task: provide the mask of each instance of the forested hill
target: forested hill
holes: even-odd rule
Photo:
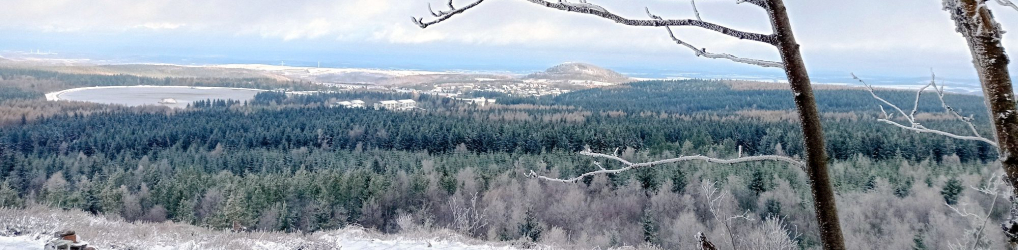
[[[0,86],[18,88],[22,92],[35,92],[37,96],[41,97],[43,93],[79,87],[108,86],[154,85],[159,86],[195,86],[270,89],[282,88],[294,90],[321,90],[323,86],[309,82],[287,81],[282,81],[266,78],[242,78],[180,77],[164,77],[160,78],[129,75],[92,74],[83,74],[63,73],[36,69],[16,68],[0,66]],[[14,99],[0,91],[0,101],[7,99]]]
[[[0,128],[0,141],[7,149],[25,153],[66,152],[83,152],[87,155],[98,154],[113,157],[124,152],[137,156],[172,148],[183,151],[193,147],[210,150],[218,146],[245,150],[258,148],[289,150],[310,147],[351,150],[356,148],[447,153],[459,147],[474,153],[491,153],[496,152],[534,154],[557,151],[576,152],[588,147],[598,151],[629,147],[639,149],[677,150],[687,142],[694,148],[706,151],[717,145],[729,151],[741,146],[746,154],[773,154],[777,145],[790,154],[798,154],[801,150],[798,125],[790,120],[760,119],[752,114],[705,114],[708,108],[730,111],[739,111],[717,100],[754,99],[731,90],[698,90],[686,86],[667,92],[657,90],[675,86],[684,86],[680,83],[642,83],[630,88],[586,91],[555,99],[557,105],[592,106],[604,101],[608,107],[550,109],[539,106],[528,109],[509,107],[468,108],[444,98],[422,96],[418,101],[430,111],[402,112],[330,108],[319,105],[336,99],[362,97],[384,100],[387,95],[403,98],[404,94],[343,93],[288,97],[270,92],[256,96],[255,107],[272,103],[317,106],[266,110],[239,108],[202,108],[170,115],[124,112],[104,113],[85,117],[59,116],[23,126]],[[993,156],[992,150],[978,143],[903,132],[896,128],[879,124],[872,118],[876,116],[872,110],[868,114],[833,116],[825,119],[830,156],[837,159],[847,159],[857,154],[882,159],[900,156],[912,160],[935,159],[954,154],[965,160],[986,160]],[[702,106],[701,112],[682,112],[647,115],[646,111],[666,111],[678,104],[666,96],[699,100],[683,104]],[[924,122],[927,126],[962,132],[966,129],[962,123],[932,119]],[[846,111],[864,111],[871,100],[859,96],[854,103],[826,106]],[[781,91],[747,91],[783,100]],[[781,106],[783,101],[764,98],[759,101],[762,105]],[[650,97],[639,100],[639,92],[648,93]],[[845,90],[824,91],[832,96]],[[583,101],[575,97],[584,95],[591,96]],[[198,107],[216,106],[202,103]],[[637,107],[625,108],[626,103]]]
[[[705,111],[716,112],[726,112],[752,109],[759,110],[795,110],[791,91],[787,89],[776,89],[769,87],[758,89],[733,89],[725,80],[678,80],[676,81],[645,81],[609,88],[599,88],[577,91],[557,96],[543,102],[581,107],[592,110],[654,111],[685,113]],[[878,101],[864,88],[821,88],[814,91],[820,112],[879,112]],[[950,105],[964,114],[972,114],[979,118],[985,118],[987,114],[982,96],[950,94],[944,98]],[[911,108],[915,97],[915,92],[910,90],[891,90],[881,89],[877,94],[904,109]],[[928,91],[921,97],[919,112],[939,112],[944,111],[933,91]]]

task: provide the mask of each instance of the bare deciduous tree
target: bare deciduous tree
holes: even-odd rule
[[[709,58],[722,59],[759,66],[780,68],[784,69],[791,88],[802,125],[806,155],[806,170],[810,183],[821,239],[825,249],[845,249],[837,212],[834,195],[827,168],[827,159],[821,125],[809,77],[793,34],[787,12],[782,0],[736,0],[737,3],[747,3],[763,9],[767,12],[773,30],[773,34],[764,34],[742,31],[711,22],[703,21],[693,1],[695,19],[666,19],[646,11],[650,19],[631,19],[613,13],[601,6],[582,0],[578,2],[535,0],[525,0],[532,3],[549,8],[601,17],[627,26],[665,27],[674,42],[695,52],[697,56]],[[694,27],[715,32],[739,39],[762,43],[774,46],[780,54],[781,62],[742,58],[723,53],[709,53],[706,49],[696,47],[677,38],[671,31],[672,26],[679,27]],[[428,6],[435,20],[427,21],[423,18],[413,17],[413,22],[422,28],[440,23],[479,5],[486,0],[477,0],[467,5],[457,8],[451,0],[447,3],[449,9],[436,11]],[[609,173],[613,170],[602,169],[600,173]],[[756,160],[776,160],[774,159],[752,159]],[[749,159],[736,160],[738,163]]]
[[[962,140],[980,141],[995,147],[999,145],[994,141],[981,135],[972,122],[973,116],[963,116],[945,102],[944,97],[946,93],[943,85],[938,85],[936,81],[936,75],[932,73],[930,82],[919,89],[916,93],[912,108],[910,112],[906,112],[899,107],[876,94],[874,87],[858,77],[852,74],[852,78],[863,84],[874,98],[883,104],[878,107],[882,110],[883,118],[876,119],[880,122],[886,123],[907,130],[913,131],[919,133],[929,133],[936,134]],[[972,135],[961,135],[941,130],[933,129],[928,128],[919,123],[915,116],[918,111],[920,99],[923,93],[931,88],[937,96],[945,113],[949,114],[957,120],[963,122],[969,128]],[[903,124],[893,120],[895,115],[899,115],[909,123]],[[893,110],[890,114],[884,109],[883,105],[889,106]]]
[[[875,99],[881,102],[880,108],[883,114],[883,118],[878,118],[879,122],[890,124],[903,129],[920,133],[931,133],[957,139],[983,142],[1000,150],[1000,145],[995,141],[980,134],[973,123],[973,117],[962,115],[944,101],[945,91],[945,86],[936,83],[936,75],[931,73],[931,81],[917,90],[911,112],[906,112],[899,107],[876,94],[875,88],[853,74],[853,78],[863,84]],[[1013,187],[1010,180],[1004,180],[1008,175],[992,175],[986,185],[980,188],[972,187],[976,191],[993,197],[993,201],[990,205],[989,210],[983,215],[968,211],[965,204],[958,206],[946,205],[957,214],[973,222],[973,226],[964,233],[969,237],[962,242],[952,244],[952,249],[985,249],[984,231],[991,212],[999,197],[1010,197],[1014,206]],[[949,114],[956,120],[964,123],[969,129],[972,135],[961,135],[941,130],[928,128],[919,123],[915,116],[918,111],[921,95],[931,88],[938,98],[945,113]],[[1015,239],[1013,223],[1014,219],[1002,224],[1005,235],[1009,236],[1013,245]],[[893,120],[895,114],[899,114],[909,124],[903,124]],[[888,113],[882,105],[887,105],[897,113]],[[1015,210],[1013,206],[1011,211],[1013,219]]]
[[[952,211],[970,222],[970,228],[965,230],[965,237],[949,246],[952,249],[990,249],[986,236],[984,232],[991,215],[999,198],[1012,196],[1011,190],[1003,180],[1004,175],[999,172],[991,175],[984,185],[980,187],[970,186],[970,188],[982,194],[993,197],[991,202],[985,212],[981,213],[977,211],[970,211],[967,204],[959,204],[956,206],[946,204]]]
[[[701,185],[702,194],[703,194],[709,210],[715,221],[723,225],[730,239],[730,242],[733,250],[739,249],[737,246],[737,237],[733,231],[731,223],[734,221],[742,219],[743,220],[752,221],[752,219],[747,216],[748,211],[737,215],[730,215],[726,214],[721,210],[726,196],[730,196],[729,193],[720,191],[715,187],[715,183],[711,181],[704,181]]]
[[[478,207],[478,197],[477,193],[473,193],[468,205],[457,197],[453,197],[449,200],[448,204],[453,216],[453,221],[450,227],[463,234],[470,235],[476,235],[478,230],[487,226],[487,222],[485,215],[487,211]]]

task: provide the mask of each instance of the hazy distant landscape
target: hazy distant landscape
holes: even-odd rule
[[[526,177],[529,171],[556,176],[574,176],[591,169],[590,159],[576,152],[617,152],[626,159],[647,160],[705,153],[714,157],[773,154],[801,157],[796,118],[785,84],[721,80],[643,80],[626,78],[591,65],[565,64],[546,73],[484,78],[469,74],[362,70],[387,77],[387,82],[328,84],[317,80],[362,71],[256,66],[208,67],[212,70],[241,68],[287,78],[197,78],[190,76],[160,78],[126,75],[82,75],[77,73],[96,66],[68,66],[57,69],[11,66],[0,70],[4,92],[6,126],[0,127],[0,165],[4,175],[0,198],[6,206],[47,206],[84,211],[136,224],[168,221],[227,229],[238,223],[249,230],[300,232],[341,229],[355,224],[390,235],[426,227],[445,228],[479,240],[504,241],[519,248],[524,241],[551,247],[633,246],[652,242],[666,248],[691,244],[687,236],[707,229],[711,211],[691,200],[701,199],[703,185],[714,179],[731,195],[729,212],[745,210],[755,219],[738,230],[752,236],[759,229],[753,226],[772,216],[782,216],[785,227],[798,228],[797,244],[808,247],[816,242],[803,175],[777,162],[725,165],[686,163],[616,175],[587,178],[579,184],[555,184]],[[976,183],[996,153],[981,144],[903,132],[889,126],[873,126],[880,110],[863,88],[838,85],[816,85],[819,103],[829,135],[828,145],[838,192],[853,199],[840,204],[849,215],[880,203],[888,209],[859,219],[895,218],[898,213],[948,213],[939,192],[950,179]],[[979,96],[950,94],[946,98],[957,109],[982,121],[986,113]],[[57,90],[46,86],[84,87],[92,85],[113,86],[158,85],[207,87],[111,87],[60,94],[59,101],[47,101],[42,94]],[[373,102],[416,99],[417,111],[373,110]],[[933,115],[921,118],[927,126],[963,132],[963,125]],[[908,103],[914,94],[906,91],[878,90],[893,103]],[[932,221],[933,216],[895,223],[941,223],[940,227],[961,227],[963,220]],[[509,93],[516,87],[569,90],[547,95]],[[937,112],[935,96],[924,96],[919,112]],[[336,107],[337,101],[365,100],[368,109]],[[960,190],[958,199],[975,202],[987,198],[973,191]],[[168,109],[153,101],[173,97],[183,109]],[[494,98],[496,103],[482,106],[462,100],[478,97]],[[126,244],[115,237],[92,238],[93,244]],[[915,231],[897,231],[904,244],[911,244]],[[931,202],[922,210],[898,199]],[[851,234],[866,240],[873,231],[860,229]],[[433,79],[395,85],[391,79]],[[123,106],[89,105],[70,101],[127,104]],[[219,89],[215,87],[261,89],[265,92]],[[608,220],[589,220],[600,214],[613,214]],[[117,69],[140,71],[144,66]],[[46,132],[46,137],[23,136]],[[42,172],[31,166],[48,166]],[[605,79],[619,82],[593,83]]]
[[[1018,106],[1008,50],[1016,47],[1018,32],[1008,32],[1018,21],[1018,5],[1011,0],[861,1],[743,0],[736,1],[634,2],[601,0],[447,1],[345,0],[99,1],[9,0],[0,11],[0,147],[0,249],[344,249],[682,249],[711,250],[1018,249]]]

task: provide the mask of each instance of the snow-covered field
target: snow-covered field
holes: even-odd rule
[[[29,250],[41,249],[52,233],[61,230],[75,230],[80,239],[100,249],[156,249],[160,250],[179,249],[394,249],[450,249],[454,250],[493,249],[518,249],[506,243],[484,242],[472,239],[444,230],[433,230],[403,234],[388,235],[353,226],[342,229],[308,234],[271,232],[234,232],[210,229],[183,224],[169,222],[163,223],[132,223],[117,219],[93,216],[81,211],[65,211],[36,206],[24,209],[10,209],[0,208],[0,250],[24,249]],[[531,246],[531,249],[550,249],[544,246]]]
[[[116,104],[128,106],[155,105],[183,108],[196,101],[210,99],[228,99],[242,101],[253,99],[256,94],[266,90],[242,88],[210,87],[176,86],[158,86],[139,85],[135,86],[117,86],[87,87],[70,89],[48,93],[44,95],[48,101],[58,101],[62,100],[90,102],[108,104]],[[176,103],[160,103],[165,98],[175,99]]]
[[[42,250],[46,240],[41,237],[32,236],[26,235],[21,236],[0,236],[0,250]]]

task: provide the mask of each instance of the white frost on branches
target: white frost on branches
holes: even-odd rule
[[[579,0],[579,3],[573,3],[569,2],[566,0],[559,0],[558,2],[565,5],[570,6],[574,8],[589,9],[602,12],[606,12],[608,11],[604,8],[600,6],[595,4],[589,3],[585,0]]]
[[[987,211],[981,213],[970,211],[968,207],[969,204],[961,203],[956,206],[945,204],[949,208],[958,215],[968,220],[971,224],[971,228],[965,230],[966,237],[957,242],[949,244],[950,249],[989,249],[987,240],[984,232],[990,217],[1000,197],[1011,197],[1013,193],[1013,189],[1004,180],[1005,175],[1002,173],[994,173],[982,187],[969,186],[974,190],[980,193],[993,197]]]
[[[703,57],[713,59],[727,59],[735,62],[753,65],[763,67],[784,68],[784,64],[780,62],[756,59],[738,57],[731,54],[723,53],[715,53],[707,52],[706,48],[699,48],[680,39],[676,37],[670,26],[665,26],[669,36],[676,44],[686,47],[694,51],[695,55],[699,57]],[[698,20],[702,20],[695,4],[695,0],[691,0],[692,7],[695,15]],[[650,18],[658,20],[663,20],[660,16],[652,14],[648,8],[646,8],[646,13]]]
[[[709,157],[701,155],[689,156],[685,156],[649,162],[637,163],[633,163],[618,156],[592,152],[587,149],[579,154],[596,158],[603,158],[622,163],[625,167],[614,169],[607,169],[596,162],[593,163],[600,168],[598,170],[585,173],[573,178],[567,179],[563,179],[555,178],[539,175],[532,170],[528,175],[532,177],[536,177],[543,180],[568,183],[574,183],[586,177],[603,174],[618,174],[626,171],[658,165],[688,161],[703,161],[711,163],[728,164],[762,161],[774,161],[785,162],[797,167],[804,171],[805,163],[796,159],[784,156],[774,155],[749,156],[730,159],[722,159]]]
[[[423,21],[423,17],[419,18],[415,17],[412,17],[413,22],[422,28],[426,28],[431,25],[439,23],[448,19],[455,15],[459,14],[478,5],[485,0],[478,0],[464,7],[456,9],[453,4],[453,0],[449,0],[447,4],[450,10],[446,11],[441,11],[435,12],[429,3],[428,8],[431,13],[436,19],[432,21],[426,22]]]
[[[772,216],[764,219],[760,231],[750,234],[746,241],[749,249],[760,250],[793,250],[800,248],[795,240],[801,236],[797,229],[790,228],[781,217]]]
[[[762,34],[738,30],[714,23],[703,21],[695,4],[695,0],[691,0],[696,19],[665,19],[650,13],[648,8],[647,13],[650,19],[631,19],[620,16],[611,12],[599,5],[583,0],[576,2],[570,2],[566,0],[525,0],[545,7],[575,13],[588,14],[611,20],[624,25],[633,26],[665,27],[673,41],[679,45],[689,48],[695,52],[697,56],[714,59],[725,59],[737,62],[763,67],[784,68],[783,64],[779,62],[756,59],[742,58],[726,53],[708,53],[705,48],[698,48],[677,38],[671,29],[672,26],[685,26],[696,27],[712,31],[743,40],[755,41],[777,46],[778,42],[775,34]],[[425,22],[423,18],[412,17],[412,21],[420,27],[425,28],[444,21],[482,3],[485,0],[478,0],[458,9],[453,5],[452,0],[448,0],[448,11],[434,11],[429,4],[429,10],[435,20]],[[736,0],[736,3],[749,3],[769,10],[768,4],[762,0]]]
[[[1018,5],[1009,0],[995,0],[998,4],[1015,9],[1017,12],[1018,10]]]
[[[453,224],[449,226],[455,229],[456,231],[466,235],[473,235],[478,230],[487,226],[487,221],[486,216],[487,212],[487,208],[483,209],[479,208],[477,203],[478,197],[478,193],[473,193],[469,202],[469,205],[460,200],[459,197],[454,197],[450,199],[448,203],[450,211],[453,213]]]
[[[892,108],[906,120],[907,124],[900,123],[893,120],[895,113],[888,113],[881,104],[880,108],[883,114],[883,118],[879,118],[878,121],[896,126],[900,128],[913,131],[919,133],[931,133],[945,136],[956,139],[978,141],[984,142],[998,148],[997,142],[980,135],[972,121],[972,116],[966,117],[961,115],[944,101],[945,94],[944,87],[937,84],[934,73],[930,82],[922,87],[917,91],[912,110],[907,113],[896,105],[891,103],[877,95],[873,86],[868,84],[863,80],[852,74],[853,79],[857,80],[864,85],[875,99]],[[915,117],[919,104],[920,97],[925,90],[932,89],[938,98],[945,113],[951,114],[955,119],[965,123],[973,135],[969,136],[960,135],[939,130],[931,129],[924,126],[917,121]]]
[[[729,193],[721,191],[716,187],[714,182],[707,180],[701,184],[701,190],[710,211],[716,221],[724,226],[732,244],[732,249],[739,249],[736,245],[737,240],[735,234],[732,230],[731,225],[732,222],[740,219],[748,221],[753,221],[753,219],[748,216],[749,212],[748,210],[738,215],[729,216],[722,211],[722,207],[726,196],[730,196]]]

